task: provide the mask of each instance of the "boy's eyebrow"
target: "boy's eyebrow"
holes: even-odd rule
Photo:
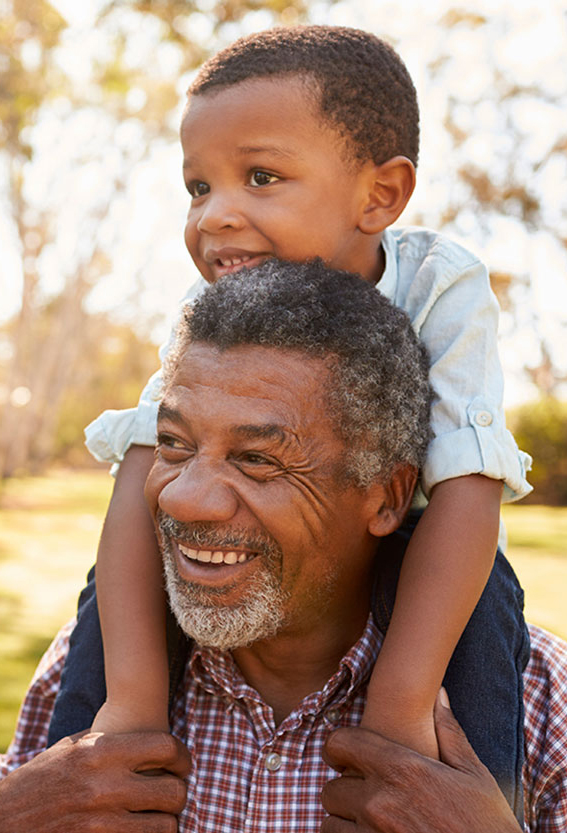
[[[235,152],[241,156],[251,156],[261,154],[269,154],[280,157],[284,159],[291,159],[296,158],[299,154],[282,146],[271,144],[263,145],[244,145],[235,147]],[[199,167],[199,158],[186,156],[183,161],[183,171],[189,170],[193,167]]]
[[[242,155],[251,155],[264,153],[268,153],[286,158],[290,158],[298,155],[282,146],[271,144],[267,144],[263,145],[244,145],[236,147],[237,152]]]

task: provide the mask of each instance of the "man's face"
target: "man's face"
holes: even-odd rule
[[[302,633],[340,621],[352,630],[353,641],[359,636],[367,616],[371,569],[376,542],[368,530],[368,503],[365,492],[345,484],[340,474],[344,444],[336,435],[326,411],[322,388],[328,374],[324,362],[291,351],[246,345],[222,351],[198,342],[188,348],[165,395],[158,420],[158,438],[155,463],[147,481],[146,495],[160,535],[170,590],[183,626],[198,642],[228,649],[273,636],[275,632]]]
[[[378,244],[360,231],[359,222],[368,194],[367,170],[374,167],[370,161],[367,165],[347,163],[344,140],[323,121],[312,89],[298,78],[284,76],[276,79],[258,78],[192,97],[182,122],[181,137],[184,154],[184,179],[192,200],[185,227],[186,245],[197,267],[207,281],[213,282],[226,273],[254,266],[271,257],[300,262],[319,256],[330,266],[358,273],[370,281],[378,278]]]

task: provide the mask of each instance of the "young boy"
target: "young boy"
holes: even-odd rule
[[[522,754],[521,672],[528,657],[520,589],[500,553],[495,562],[501,497],[517,499],[530,491],[524,475],[529,462],[505,427],[501,406],[502,383],[496,348],[497,308],[484,267],[470,254],[434,232],[416,229],[389,231],[413,193],[418,151],[418,112],[414,86],[401,60],[389,46],[368,33],[350,29],[312,26],[267,31],[238,41],[205,64],[191,88],[181,128],[185,180],[191,199],[185,231],[186,247],[207,282],[274,257],[300,261],[319,256],[334,268],[357,272],[407,312],[431,356],[431,379],[436,395],[432,413],[433,438],[421,479],[421,494],[429,499],[424,512],[414,511],[408,525],[385,546],[375,613],[387,632],[371,681],[363,724],[434,758],[438,756],[431,709],[444,677],[454,709],[478,754],[491,769],[518,816],[522,818],[520,777]],[[98,458],[121,462],[99,549],[96,578],[104,640],[107,698],[92,724],[95,730],[112,731],[168,727],[167,700],[168,679],[161,566],[143,494],[144,481],[152,463],[159,376],[151,380],[136,412],[105,413],[88,430],[88,445]],[[88,705],[81,719],[72,708],[92,685],[84,676],[93,657],[87,634],[99,626],[90,620],[93,598],[82,607],[51,729],[50,740],[88,725],[103,700]],[[395,567],[404,549],[399,581]]]

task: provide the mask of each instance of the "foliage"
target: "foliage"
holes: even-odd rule
[[[114,321],[105,314],[88,315],[81,323],[81,334],[68,332],[56,363],[59,369],[53,380],[54,386],[43,389],[43,401],[39,401],[39,387],[35,386],[35,409],[43,412],[42,420],[30,419],[32,428],[27,466],[20,466],[19,474],[28,469],[36,471],[53,459],[76,465],[92,465],[92,459],[84,447],[83,429],[105,408],[128,408],[136,405],[143,384],[159,365],[156,347],[152,341],[134,332],[130,326]],[[58,296],[42,309],[37,321],[34,348],[48,353],[53,328],[61,325],[62,319],[61,307],[64,296]],[[23,422],[32,403],[24,400],[18,408]]]
[[[93,341],[93,295],[113,298],[108,288],[124,279],[120,248],[130,245],[125,228],[129,189],[143,163],[156,167],[175,154],[179,102],[194,70],[210,53],[241,34],[275,24],[332,19],[333,0],[96,0],[99,14],[88,32],[82,28],[77,45],[74,30],[48,0],[3,0],[0,27],[0,205],[0,234],[13,240],[22,284],[20,309],[0,347],[0,480],[22,470],[35,470],[58,454],[69,455],[73,441],[82,442],[77,420],[122,401],[117,392],[96,384],[87,364],[100,358]],[[543,235],[564,255],[567,239],[565,204],[554,186],[565,179],[567,137],[562,116],[567,105],[565,86],[551,71],[534,78],[506,65],[505,37],[510,33],[510,13],[496,9],[485,12],[474,4],[445,5],[446,13],[427,10],[433,24],[424,38],[410,12],[387,0],[345,0],[337,5],[338,20],[378,31],[400,47],[404,26],[409,35],[407,51],[401,50],[411,67],[414,46],[424,62],[418,69],[429,95],[424,111],[422,171],[431,157],[441,155],[446,164],[423,178],[429,190],[421,204],[413,197],[408,218],[478,243],[506,238],[513,224],[522,229],[525,257],[517,257],[516,238],[508,245],[505,260],[491,264],[491,278],[511,329],[520,327],[520,309],[535,336],[525,365],[536,388],[554,394],[565,377],[548,329],[531,302],[535,292],[529,255],[537,263],[533,241]],[[160,261],[162,228],[156,221],[152,236],[139,234],[128,252],[127,274],[142,287],[155,278],[149,260]],[[143,343],[146,338],[140,299],[133,293],[115,306]],[[170,192],[159,182],[147,205],[146,214],[163,209]],[[132,402],[146,379],[142,375],[124,388],[124,401]],[[92,382],[89,392],[107,398],[91,408],[78,368]],[[163,291],[166,267],[157,267],[156,293]],[[565,41],[564,20],[558,20],[557,37]],[[175,235],[181,239],[182,206]],[[475,73],[466,71],[474,54]],[[171,227],[170,214],[162,223]]]
[[[534,493],[527,498],[528,502],[567,506],[567,404],[552,397],[545,397],[536,402],[527,404],[515,410],[509,417],[509,422],[519,446],[530,454],[534,460],[532,470],[528,476],[530,482],[534,487]]]
[[[55,455],[68,454],[72,444],[80,440],[77,419],[92,417],[105,406],[134,403],[145,379],[147,362],[121,382],[121,393],[93,406],[95,392],[102,398],[108,391],[95,370],[87,366],[101,355],[92,342],[98,323],[87,308],[92,289],[115,268],[107,253],[120,229],[108,218],[109,207],[118,203],[133,169],[162,140],[173,140],[177,126],[171,115],[179,99],[178,79],[196,67],[214,47],[214,33],[238,24],[249,12],[268,11],[271,21],[297,22],[306,11],[302,0],[258,2],[254,0],[218,1],[206,16],[212,30],[209,38],[196,38],[193,15],[203,23],[199,3],[169,0],[153,3],[130,0],[102,4],[97,27],[103,41],[85,61],[78,79],[64,69],[61,59],[66,23],[48,0],[12,0],[0,25],[0,45],[6,52],[0,67],[2,90],[0,94],[0,161],[6,164],[12,232],[19,242],[23,282],[19,315],[9,326],[10,344],[0,361],[0,479],[25,470],[36,470]],[[44,196],[38,195],[37,185],[45,171],[33,169],[38,148],[45,139],[35,127],[54,117],[71,123],[83,118],[83,142],[77,142],[66,158],[66,183],[52,171],[53,182],[44,186]],[[155,61],[135,55],[129,47],[140,30],[150,33]],[[46,293],[43,278],[49,258],[56,259],[60,289]],[[65,205],[84,181],[86,191],[78,216],[70,216]],[[90,196],[93,176],[105,184],[94,201]],[[131,336],[130,356],[142,328]],[[127,126],[119,142],[120,126]],[[90,379],[89,396],[83,396]]]

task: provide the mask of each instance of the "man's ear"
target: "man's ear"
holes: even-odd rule
[[[366,234],[377,234],[396,221],[406,206],[414,190],[416,178],[414,165],[409,159],[403,156],[397,156],[390,159],[381,165],[370,165],[365,172],[367,196],[363,211],[359,220],[359,230]]]
[[[388,483],[375,483],[368,488],[369,510],[368,531],[376,537],[383,537],[391,533],[401,525],[409,509],[417,480],[417,470],[413,465],[397,466]]]

